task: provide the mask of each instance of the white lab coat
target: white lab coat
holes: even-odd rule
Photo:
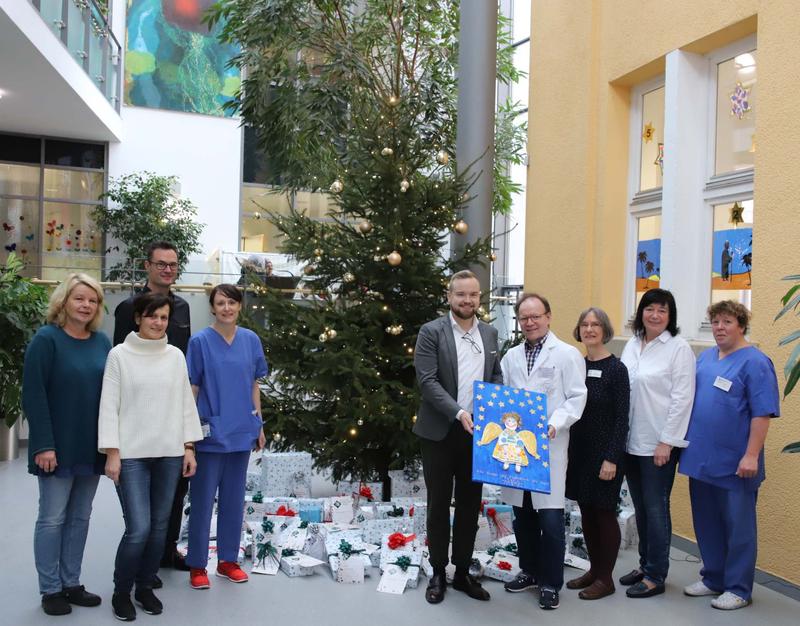
[[[581,417],[587,400],[585,359],[576,348],[560,340],[551,330],[530,374],[527,373],[527,363],[524,344],[517,345],[509,351],[501,361],[504,385],[530,390],[546,392],[548,423],[556,429],[556,437],[550,441],[550,470],[551,494],[531,492],[533,509],[564,509],[565,487],[570,427]],[[504,487],[501,492],[505,502],[517,506],[522,506],[523,491]]]

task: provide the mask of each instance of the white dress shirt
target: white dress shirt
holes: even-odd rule
[[[627,448],[628,453],[637,456],[653,456],[659,442],[682,448],[689,446],[685,438],[691,413],[695,388],[695,357],[688,343],[679,336],[673,336],[667,330],[644,346],[641,337],[632,337],[625,346],[621,358],[628,370],[631,385],[630,408],[630,427]]]
[[[473,317],[473,325],[468,331],[464,331],[450,311],[449,315],[457,351],[458,381],[457,402],[460,408],[471,415],[473,411],[473,385],[474,381],[483,379],[485,359],[483,342],[479,329],[477,318]],[[479,348],[479,352],[473,347],[472,342]],[[460,410],[455,417],[459,420]]]

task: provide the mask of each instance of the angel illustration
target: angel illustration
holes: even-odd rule
[[[503,463],[503,469],[508,470],[513,463],[516,472],[521,472],[521,468],[528,465],[528,458],[526,451],[538,460],[540,457],[537,451],[537,445],[536,436],[530,431],[518,431],[522,424],[522,417],[517,412],[507,412],[502,415],[502,421],[505,428],[494,422],[490,422],[484,429],[482,437],[477,445],[485,445],[497,438],[497,443],[492,454],[493,458]]]

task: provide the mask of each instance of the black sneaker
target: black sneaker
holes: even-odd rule
[[[532,589],[537,587],[537,583],[534,577],[523,571],[522,571],[511,581],[505,583],[504,587],[507,592],[515,593],[524,591],[528,589]]]
[[[163,604],[153,593],[152,589],[145,588],[143,589],[137,589],[134,596],[137,603],[141,606],[145,613],[152,615],[157,615],[162,613],[163,609]]]
[[[70,614],[72,609],[63,591],[50,594],[43,594],[41,600],[41,604],[44,612],[48,615],[54,616]]]
[[[117,593],[115,592],[112,597],[112,608],[115,618],[121,621],[134,621],[136,618],[136,611],[128,593]]]
[[[101,605],[101,598],[97,595],[86,591],[84,585],[65,588],[63,591],[69,603],[75,605],[85,607],[93,607]]]
[[[154,589],[159,589],[163,588],[163,582],[161,578],[157,575],[154,575],[153,578],[151,588]]]
[[[540,591],[539,607],[545,610],[552,610],[559,607],[559,595],[557,590],[547,587],[543,587]]]

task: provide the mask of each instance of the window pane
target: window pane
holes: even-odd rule
[[[642,95],[641,159],[640,166],[640,180],[639,191],[657,188],[662,186],[664,147],[664,100],[665,88],[661,87]]]
[[[513,62],[516,69],[524,73],[517,83],[513,83],[510,87],[511,91],[511,101],[514,103],[519,103],[519,106],[524,108],[528,107],[529,99],[529,66],[530,42],[517,46],[514,50]]]
[[[14,135],[0,134],[0,160],[27,163],[39,164],[41,160],[41,139]]]
[[[37,166],[28,166],[4,164],[0,163],[0,194],[7,195],[18,195],[39,197],[39,182],[40,168]]]
[[[717,79],[716,152],[715,174],[719,174],[753,167],[756,148],[755,126],[756,120],[756,99],[757,95],[756,82],[756,51],[753,50],[718,64]]]
[[[42,279],[61,280],[71,271],[85,271],[100,281],[103,249],[102,234],[97,229],[89,216],[95,205],[44,202],[44,226],[42,264]]]
[[[242,186],[241,233],[240,250],[248,252],[277,252],[281,241],[277,228],[268,220],[266,212],[268,210],[284,213],[288,212],[289,203],[286,194],[272,193],[272,188],[259,186]]]
[[[531,11],[530,0],[513,0],[512,17],[513,15],[513,30],[512,34],[514,42],[526,37],[530,36],[531,16]]]
[[[259,149],[256,133],[252,126],[244,126],[243,141],[243,164],[242,168],[243,182],[248,183],[254,183],[262,185],[275,185],[280,184],[280,180],[274,167],[267,156]]]
[[[717,205],[713,207],[714,215],[712,254],[711,303],[731,299],[739,302],[750,308],[751,304],[752,236],[754,207],[753,199],[739,202]]]
[[[45,163],[51,165],[58,165],[68,167],[75,167],[99,169],[104,169],[104,146],[100,144],[83,143],[55,140],[45,140]]]
[[[39,204],[37,200],[28,200],[0,198],[0,217],[3,227],[2,237],[3,247],[0,251],[0,263],[5,263],[10,252],[14,252],[28,265],[34,265],[38,262],[39,228],[38,218],[39,210]],[[36,273],[32,266],[30,270],[26,275],[32,275]]]
[[[661,215],[650,216],[638,218],[638,229],[636,259],[636,283],[634,309],[635,309],[644,293],[650,289],[659,287],[660,283],[661,222]]]
[[[45,168],[44,173],[44,197],[95,202],[99,200],[99,196],[103,193],[104,177],[102,172],[77,171],[73,170],[61,170]]]

